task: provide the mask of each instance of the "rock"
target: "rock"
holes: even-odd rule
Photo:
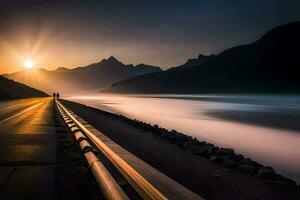
[[[234,155],[230,156],[230,158],[231,160],[239,162],[243,160],[244,158],[244,156],[242,155]]]
[[[214,146],[205,142],[201,142],[197,141],[196,144],[194,141],[195,147],[193,149],[193,153],[197,155],[205,156],[210,157],[207,154],[210,149],[214,147]]]
[[[177,138],[176,135],[170,135],[168,138],[168,140],[172,143],[173,143],[177,142]]]
[[[250,163],[242,163],[244,164],[240,164],[238,167],[239,169],[243,171],[253,175],[256,174],[257,174],[257,172],[259,169],[257,166]]]
[[[267,167],[263,167],[260,169],[258,171],[257,177],[261,179],[270,179],[274,178],[275,172],[273,168],[269,166],[265,166]]]
[[[234,150],[229,148],[221,148],[217,149],[217,150],[214,154],[214,155],[223,156],[229,156],[234,155]]]
[[[162,135],[163,133],[161,132],[163,132],[159,127],[158,125],[154,125],[152,131],[154,134],[158,135]]]
[[[183,146],[186,141],[184,140],[182,141],[180,141],[176,142],[176,145],[182,148],[183,148]]]
[[[164,133],[160,136],[164,139],[168,139],[169,135],[170,136],[169,132],[166,132]]]
[[[193,151],[194,154],[198,155],[205,156],[208,150],[208,147],[205,145],[198,145],[196,150]]]
[[[291,186],[292,187],[297,187],[297,183],[295,181],[283,176],[279,174],[277,174],[275,173],[273,177],[273,180],[275,180],[283,182]]]
[[[241,162],[241,163],[246,164],[251,163],[253,161],[249,158],[244,158]]]
[[[184,143],[183,147],[187,150],[189,150],[193,147],[194,143],[193,141],[188,141]]]
[[[166,136],[171,143],[181,144],[184,145],[184,143],[188,140],[187,136],[182,133],[180,133],[174,130],[171,130],[173,131],[169,132],[168,136]]]
[[[219,156],[210,156],[209,159],[215,163],[222,163],[223,162],[223,158]]]
[[[233,168],[237,168],[239,166],[239,162],[237,161],[235,161],[229,158],[225,158],[222,164],[223,164],[224,167]]]
[[[253,174],[257,174],[258,170],[264,166],[248,158],[246,158],[240,161],[240,163],[239,168],[243,171],[250,172],[248,173],[255,175]]]
[[[187,136],[186,134],[186,136],[188,140],[193,141],[193,138],[191,136]]]
[[[185,144],[188,140],[186,136],[177,136],[176,139],[176,144],[181,147]]]
[[[161,136],[165,135],[167,132],[163,130],[157,130],[159,131],[155,131],[154,134]]]
[[[199,152],[201,155],[201,151],[202,153],[204,149],[203,146],[204,145],[194,144],[190,150],[192,152],[197,155],[199,155]]]
[[[214,146],[214,145],[209,144],[207,145],[208,147],[207,151],[206,156],[209,157],[216,154],[214,153],[217,152],[219,148]]]
[[[275,186],[280,189],[283,190],[291,189],[293,190],[297,190],[297,186],[296,184],[292,184],[289,182],[282,180],[266,180],[265,182],[266,184]]]

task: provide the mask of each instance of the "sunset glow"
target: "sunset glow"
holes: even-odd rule
[[[32,69],[34,65],[34,62],[32,60],[28,59],[26,60],[24,60],[24,67],[28,69]]]
[[[150,1],[125,1],[121,7],[117,1],[108,1],[104,3],[100,0],[70,4],[64,0],[52,2],[50,7],[47,2],[36,5],[35,1],[6,1],[10,3],[0,6],[0,12],[3,17],[0,20],[1,29],[0,42],[0,74],[10,73],[21,70],[20,61],[22,62],[25,56],[31,56],[39,60],[39,65],[48,70],[53,70],[61,66],[71,68],[88,65],[92,63],[96,63],[112,55],[120,59],[126,64],[138,64],[142,62],[161,67],[165,69],[185,63],[187,59],[195,57],[200,53],[205,55],[216,54],[225,49],[232,46],[249,42],[257,39],[270,28],[282,24],[298,20],[300,16],[299,11],[300,1],[285,1],[275,0],[269,5],[264,1],[249,1],[233,4],[221,1],[214,2],[210,1],[164,1],[156,4]],[[262,16],[268,16],[268,20],[258,20]],[[208,8],[216,8],[208,12]]]

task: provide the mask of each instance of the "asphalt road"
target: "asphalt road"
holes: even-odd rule
[[[55,175],[56,153],[56,137],[55,132],[57,128],[54,119],[53,99],[49,98],[37,98],[33,99],[29,99],[6,101],[0,102],[0,199],[55,199]]]

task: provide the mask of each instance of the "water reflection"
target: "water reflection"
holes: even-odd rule
[[[294,95],[224,95],[155,95],[125,96],[101,95],[99,96],[77,97],[71,97],[72,100],[109,111],[121,114],[154,124],[158,124],[163,127],[180,131],[215,144],[221,146],[234,148],[238,152],[248,156],[266,165],[272,165],[280,172],[300,182],[300,139],[300,96]]]

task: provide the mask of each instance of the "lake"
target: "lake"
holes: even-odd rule
[[[249,157],[265,165],[269,165],[274,167],[276,171],[299,182],[300,182],[300,95],[126,95],[104,95],[86,96],[75,96],[67,98],[74,101],[93,107],[120,114],[153,124],[157,124],[162,127],[179,131],[205,141],[210,142],[221,147],[233,148],[236,152]]]

